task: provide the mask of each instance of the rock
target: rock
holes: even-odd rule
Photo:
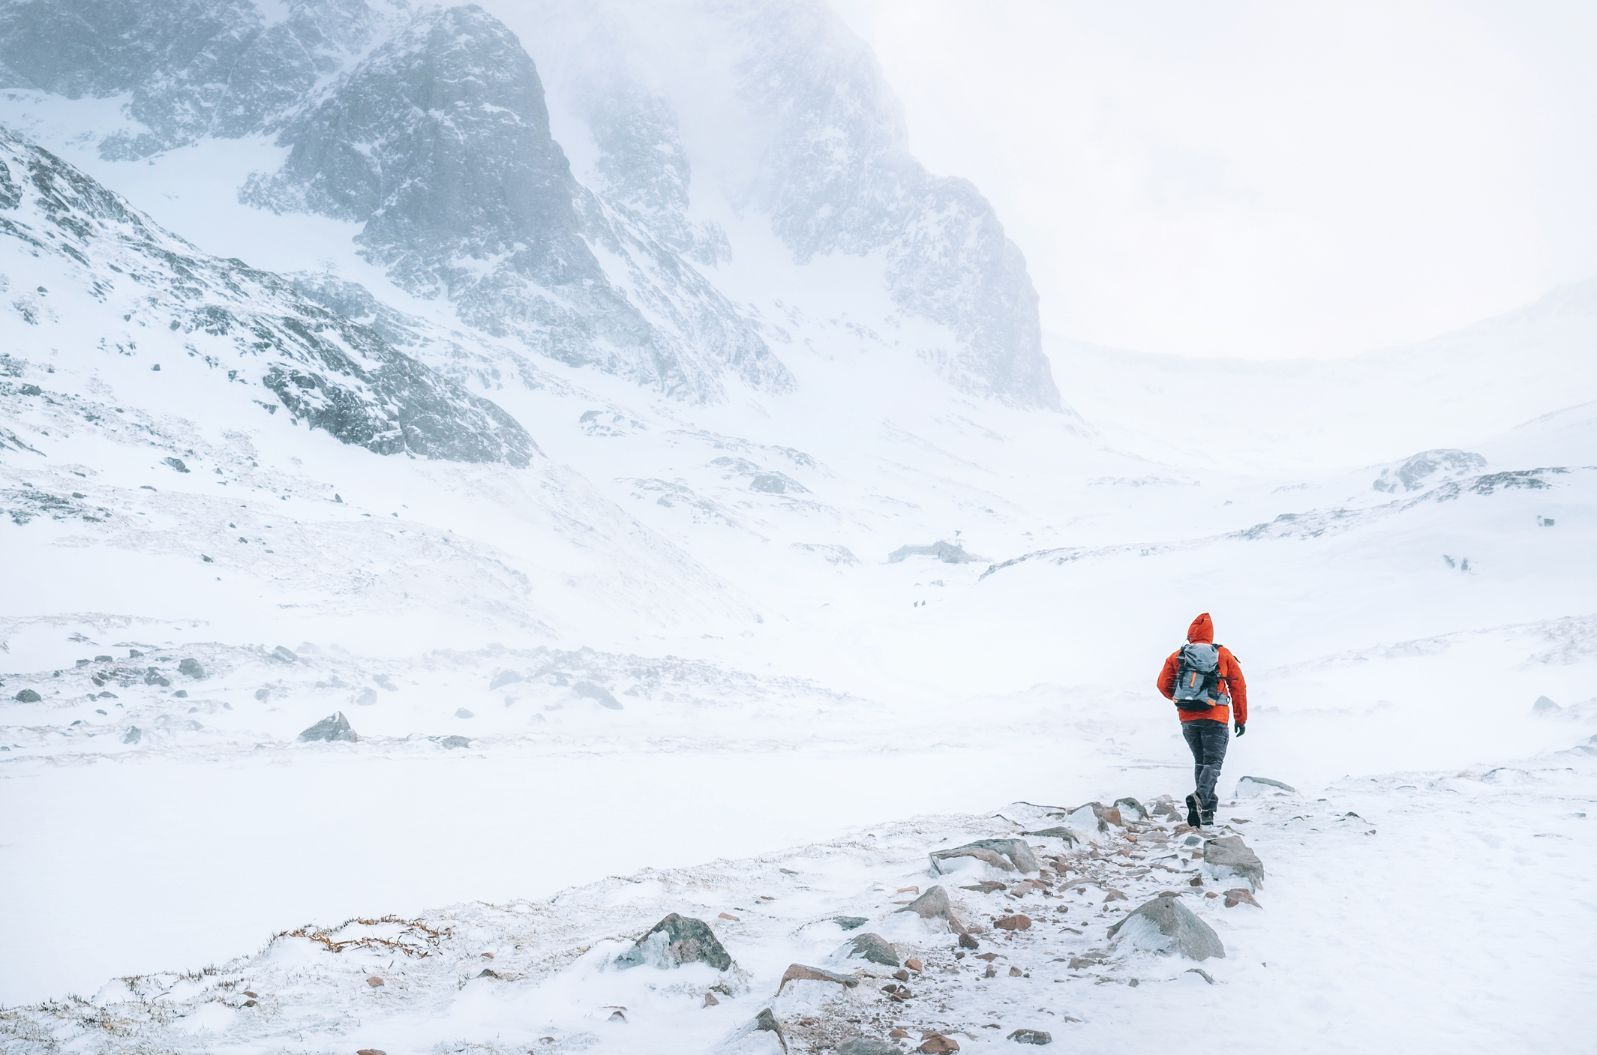
[[[1538,697],[1532,707],[1532,714],[1547,714],[1556,713],[1562,710],[1559,704],[1544,695]]]
[[[378,687],[387,691],[397,691],[397,686],[389,676],[385,674],[378,674],[373,676],[373,680]]]
[[[447,735],[439,737],[430,737],[431,740],[446,749],[462,749],[471,747],[472,740],[466,737],[458,735]]]
[[[785,1053],[789,1051],[784,1033],[772,1010],[765,1007],[753,1019],[738,1030],[719,1047],[716,1051],[740,1052],[752,1050],[746,1043],[759,1034],[771,1034],[780,1052]],[[768,1046],[758,1050],[769,1050]]]
[[[1103,806],[1100,802],[1093,801],[1082,805],[1068,812],[1065,818],[1066,824],[1079,830],[1095,830],[1099,832],[1106,832],[1110,826],[1124,826],[1123,816],[1117,808]]]
[[[1022,914],[1015,914],[1000,918],[994,922],[994,926],[1000,929],[1012,932],[1031,929],[1032,921],[1029,916]]]
[[[1028,837],[1055,838],[1063,840],[1067,845],[1076,845],[1079,841],[1079,835],[1069,827],[1061,826],[1057,826],[1039,830],[1022,833]]]
[[[197,660],[187,657],[180,661],[178,668],[179,673],[196,680],[203,679],[208,675],[205,669]]]
[[[330,742],[336,741],[349,742],[357,741],[358,737],[341,711],[333,714],[301,732],[298,739],[305,742],[323,741]]]
[[[386,1051],[382,1049],[369,1048],[357,1049],[356,1055],[386,1055]]]
[[[578,681],[572,687],[572,691],[578,696],[596,701],[603,707],[614,710],[620,710],[624,708],[607,689],[588,681]]]
[[[624,1007],[615,1007],[611,1009],[611,1013],[608,1017],[607,1021],[623,1024],[628,1023]]]
[[[1205,865],[1216,878],[1234,875],[1246,879],[1254,891],[1262,885],[1264,868],[1259,858],[1244,842],[1239,836],[1225,836],[1208,840],[1204,845],[1203,856]]]
[[[514,671],[507,670],[496,673],[489,683],[490,690],[496,690],[506,685],[524,681],[524,675]]]
[[[1249,890],[1242,888],[1234,888],[1224,891],[1224,903],[1227,908],[1235,907],[1239,904],[1246,904],[1256,907],[1260,907],[1253,895]]]
[[[162,459],[162,463],[182,474],[186,474],[191,471],[182,460],[174,456],[170,456]]]
[[[1238,784],[1237,793],[1238,797],[1253,797],[1262,795],[1296,793],[1296,789],[1286,783],[1268,778],[1253,776],[1243,776]]]
[[[1195,961],[1225,956],[1223,945],[1214,930],[1183,904],[1177,894],[1160,895],[1145,903],[1110,928],[1108,935],[1141,950],[1163,954],[1177,953]]]
[[[865,917],[849,916],[837,916],[832,918],[832,922],[836,923],[845,932],[854,930],[866,924],[869,920]]]
[[[153,667],[146,668],[143,680],[146,685],[155,685],[167,688],[170,684],[170,680],[161,674],[159,670]]]
[[[378,701],[378,693],[374,688],[366,687],[361,690],[355,697],[353,702],[358,706],[370,706],[375,705]]]
[[[1010,966],[1008,973],[1010,977],[1023,977],[1024,973],[1018,966]]]
[[[94,657],[94,661],[98,663],[110,663],[114,662],[114,657],[108,654],[99,654]]]
[[[366,978],[366,984],[371,988],[381,987],[386,984],[383,978],[374,975]]]
[[[138,726],[130,726],[121,739],[123,744],[138,744],[142,739],[142,732]]]
[[[864,933],[853,938],[848,944],[847,958],[858,958],[884,966],[895,967],[900,966],[901,959],[895,946],[880,935],[873,933]]]
[[[720,971],[732,969],[733,961],[707,923],[672,912],[639,938],[633,947],[615,960],[617,967],[629,968],[647,963],[662,968],[673,968],[688,963],[703,962]]]
[[[910,970],[919,973],[923,971],[924,967],[922,960],[917,957],[910,957],[904,961],[904,966]]]
[[[1152,814],[1135,798],[1123,797],[1115,800],[1114,807],[1119,810],[1122,818],[1130,820],[1145,820]]]
[[[186,689],[178,689],[173,692],[172,697],[182,699],[188,698],[189,694]]]
[[[844,1041],[835,1048],[835,1055],[902,1055],[902,1050],[897,1045],[879,1039],[862,1037]]]
[[[1040,864],[1029,846],[1021,839],[1008,838],[1004,839],[983,839],[951,849],[933,851],[929,856],[934,874],[942,874],[941,861],[962,857],[971,857],[1005,871],[1035,872],[1040,870]]]
[[[801,964],[793,963],[785,970],[779,983],[778,996],[788,983],[805,980],[827,982],[837,984],[847,988],[854,988],[860,983],[857,977]]]
[[[1016,1043],[1032,1045],[1046,1045],[1052,1043],[1052,1037],[1048,1031],[1024,1028],[1014,1030],[1007,1039]]]
[[[972,935],[967,932],[959,934],[958,944],[960,948],[969,949],[976,949],[979,945],[977,939]]]
[[[963,885],[959,888],[985,894],[998,892],[1006,889],[1007,884],[1001,881],[991,880],[983,880],[978,883]]]
[[[957,1041],[940,1033],[932,1033],[923,1038],[922,1044],[915,1050],[923,1055],[950,1055],[961,1050]]]
[[[279,645],[274,647],[268,657],[279,662],[293,663],[298,662],[299,658],[295,652],[283,646]]]
[[[474,712],[464,707],[460,707],[454,712],[454,716],[458,719],[471,719],[475,717]]]
[[[25,703],[34,703],[41,702],[42,698],[40,694],[36,691],[31,689],[23,689],[16,693],[14,697],[16,702]]]
[[[720,1001],[713,992],[705,992],[701,1006],[706,1008],[720,1005]]]
[[[954,913],[950,899],[945,889],[940,886],[933,886],[898,912],[911,912],[925,919],[940,919],[948,925],[949,929],[959,933],[964,933],[966,929]]]

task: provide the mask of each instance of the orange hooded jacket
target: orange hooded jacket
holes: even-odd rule
[[[1228,648],[1220,646],[1218,650],[1219,689],[1223,701],[1208,709],[1195,711],[1177,710],[1182,723],[1198,720],[1229,721],[1229,712],[1226,698],[1235,709],[1236,722],[1244,725],[1247,721],[1247,705],[1246,684],[1238,662]],[[1173,699],[1180,654],[1179,649],[1169,656],[1164,663],[1156,684],[1162,695],[1168,700]],[[1201,613],[1190,624],[1187,636],[1188,642],[1213,643],[1214,636],[1212,619],[1208,613]]]

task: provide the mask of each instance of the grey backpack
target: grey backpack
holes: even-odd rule
[[[1220,680],[1218,668],[1219,646],[1211,643],[1192,642],[1183,646],[1179,652],[1176,682],[1173,697],[1176,706],[1182,710],[1206,710],[1218,704],[1221,698]]]

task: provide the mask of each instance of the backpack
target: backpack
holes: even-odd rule
[[[1220,645],[1190,641],[1180,649],[1173,700],[1178,709],[1190,711],[1207,710],[1220,702],[1222,695],[1218,666]]]

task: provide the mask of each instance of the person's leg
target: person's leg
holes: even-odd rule
[[[1194,792],[1186,797],[1188,809],[1187,821],[1189,825],[1196,826],[1200,823],[1202,806],[1199,795],[1204,767],[1204,745],[1199,722],[1182,722],[1183,736],[1193,756],[1194,762]]]
[[[1203,726],[1201,737],[1203,758],[1201,767],[1202,773],[1198,782],[1200,805],[1204,820],[1211,823],[1218,804],[1217,786],[1229,740],[1229,730],[1225,722],[1206,721],[1197,724]]]

